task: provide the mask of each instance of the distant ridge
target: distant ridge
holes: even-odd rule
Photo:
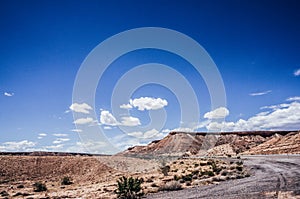
[[[160,140],[155,140],[145,146],[137,146],[131,147],[117,155],[130,156],[153,156],[162,155],[173,156],[191,155],[200,156],[204,155],[213,156],[221,156],[243,154],[285,154],[289,153],[296,154],[300,154],[300,130],[294,131],[252,131],[230,132],[170,132],[167,136]],[[213,140],[213,146],[209,146],[210,142],[204,142],[204,140]],[[208,146],[208,151],[202,148],[203,143]]]
[[[39,151],[36,151],[32,152],[0,152],[0,155],[6,155],[23,156],[108,156],[110,155],[98,154],[83,153],[65,152],[53,152]]]
[[[173,131],[168,134],[174,135],[180,133],[188,134],[203,135],[228,135],[232,134],[241,135],[256,135],[267,136],[265,137],[271,136],[275,134],[286,135],[289,133],[294,132],[300,132],[300,130],[295,130],[291,131],[241,131],[223,132],[192,132],[174,131]]]

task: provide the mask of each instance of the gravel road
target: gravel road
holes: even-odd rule
[[[149,195],[145,198],[152,199],[172,199],[203,198],[226,199],[241,199],[245,198],[249,199],[254,198],[300,198],[300,155],[269,155],[267,156],[245,156],[242,158],[246,166],[251,169],[251,177],[223,182],[217,185],[210,185],[181,190],[182,191],[165,192],[161,192]]]

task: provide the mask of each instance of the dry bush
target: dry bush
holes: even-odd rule
[[[181,184],[179,182],[175,181],[172,181],[168,182],[159,188],[159,191],[170,191],[181,190],[182,188]]]

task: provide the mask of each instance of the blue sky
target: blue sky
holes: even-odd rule
[[[209,131],[268,130],[285,130],[300,129],[300,12],[300,3],[296,1],[240,1],[236,0],[218,1],[100,1],[0,1],[0,108],[0,151],[29,151],[38,150],[106,153],[111,145],[119,150],[137,144],[145,144],[152,140],[161,138],[171,130]],[[103,74],[95,92],[95,104],[90,104],[85,101],[73,101],[73,89],[80,66],[92,50],[103,41],[114,35],[127,30],[143,27],[162,27],[180,32],[195,40],[204,48],[213,60],[223,80],[226,93],[226,105],[212,108],[209,91],[202,77],[189,62],[176,54],[158,49],[145,49],[133,51],[121,56],[112,63]],[[137,66],[149,63],[157,63],[169,66],[169,73],[173,69],[186,78],[194,90],[199,107],[198,121],[182,129],[180,102],[172,89],[156,84],[149,84],[139,87],[127,101],[120,101],[116,111],[112,111],[112,94],[116,84],[124,74],[130,74]],[[152,121],[149,112],[159,115],[166,113],[166,120],[159,129],[145,127]],[[101,133],[93,135],[96,139],[91,143],[88,128],[76,123],[72,113],[76,114],[75,118],[82,117],[84,125],[95,125]],[[142,73],[139,79],[145,79],[158,73]],[[115,114],[119,111],[126,111],[126,115]],[[96,113],[96,118],[89,119],[91,113]],[[179,87],[184,96],[186,91],[183,87]],[[179,79],[174,79],[172,83],[174,86]],[[109,147],[100,148],[109,142]],[[104,137],[96,137],[103,132]]]

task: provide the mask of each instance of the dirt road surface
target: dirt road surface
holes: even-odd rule
[[[218,199],[234,199],[271,198],[280,198],[284,199],[289,198],[300,198],[300,155],[269,155],[267,156],[243,156],[244,165],[251,169],[251,177],[235,180],[231,180],[215,185],[210,185],[181,190],[182,191],[165,192],[161,192],[153,194],[147,196],[148,199],[170,198],[175,199],[209,198]]]

